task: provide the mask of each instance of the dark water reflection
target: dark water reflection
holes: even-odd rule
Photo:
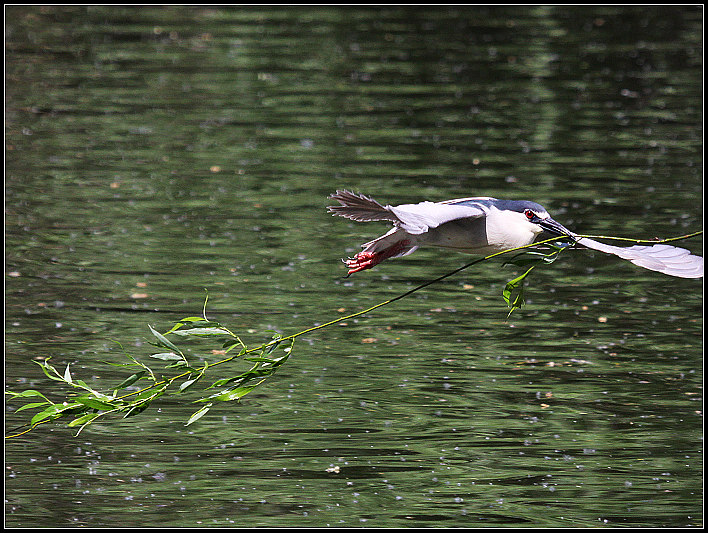
[[[643,237],[680,235],[702,227],[702,10],[686,7],[189,8],[47,7],[11,6],[6,9],[6,380],[10,388],[52,388],[32,360],[51,356],[60,367],[68,363],[92,385],[124,376],[102,362],[123,357],[114,340],[147,361],[148,323],[162,329],[183,316],[199,314],[207,288],[211,315],[255,343],[270,329],[291,333],[383,301],[461,265],[467,258],[427,249],[343,281],[340,259],[383,230],[381,225],[353,225],[325,214],[326,196],[337,188],[352,188],[392,203],[475,195],[537,200],[572,230]],[[46,428],[9,443],[6,449],[6,519],[9,526],[495,526],[702,526],[702,286],[695,280],[676,280],[590,253],[567,258],[538,273],[527,290],[528,307],[507,319],[500,291],[516,270],[486,263],[361,318],[307,335],[271,384],[185,428],[194,406],[170,396],[140,418],[97,425],[75,438],[65,427]],[[8,427],[25,420],[8,404]],[[700,238],[685,244],[702,255]]]

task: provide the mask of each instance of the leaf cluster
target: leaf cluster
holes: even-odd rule
[[[526,250],[509,259],[503,264],[512,264],[523,268],[528,267],[524,273],[508,282],[505,286],[502,292],[502,297],[510,308],[507,318],[509,318],[514,311],[521,308],[525,303],[525,289],[524,282],[536,266],[553,263],[565,249],[569,248],[571,245],[567,243],[547,243],[546,245],[551,251],[545,252],[533,250]]]
[[[248,348],[239,337],[217,322],[208,319],[204,317],[187,317],[180,320],[168,331],[163,334],[148,324],[153,337],[151,344],[159,349],[149,357],[166,364],[159,371],[125,353],[128,363],[107,363],[111,365],[129,369],[131,373],[118,384],[105,391],[96,390],[73,374],[69,364],[61,371],[51,364],[49,358],[37,363],[50,380],[62,383],[70,390],[62,400],[54,401],[40,391],[32,389],[20,392],[6,391],[6,399],[28,401],[15,411],[37,410],[18,436],[31,430],[40,424],[68,418],[67,426],[78,428],[76,436],[86,427],[104,417],[118,415],[127,418],[143,412],[158,398],[166,393],[182,394],[191,389],[216,367],[239,358],[250,363],[251,367],[243,372],[218,378],[202,390],[202,395],[193,402],[207,403],[190,416],[185,425],[190,425],[206,414],[215,402],[237,401],[268,379],[286,362],[292,352],[294,337],[283,343],[282,337],[276,333],[266,342],[254,348]],[[217,352],[227,355],[232,352],[236,353],[216,362],[197,364],[178,347],[179,340],[189,338],[204,341],[217,339],[220,345]]]

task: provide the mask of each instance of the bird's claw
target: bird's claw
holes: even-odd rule
[[[383,250],[374,252],[362,251],[358,253],[352,258],[348,258],[342,260],[349,270],[347,276],[357,272],[371,268],[385,260],[392,257],[397,256],[404,251],[410,246],[410,241],[406,239],[397,242]]]
[[[369,252],[360,252],[352,258],[342,259],[342,260],[349,270],[348,269],[347,277],[352,274],[357,272],[371,268],[382,261],[381,254]]]

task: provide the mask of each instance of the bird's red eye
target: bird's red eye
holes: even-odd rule
[[[524,212],[525,215],[528,220],[533,220],[535,216],[535,214],[530,209],[526,209]]]

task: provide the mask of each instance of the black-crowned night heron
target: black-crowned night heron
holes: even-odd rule
[[[617,247],[604,244],[575,234],[551,218],[547,211],[539,204],[529,201],[500,200],[487,197],[462,198],[439,202],[425,201],[417,204],[383,205],[369,197],[339,189],[331,198],[338,201],[341,205],[327,207],[331,213],[361,222],[390,220],[394,226],[389,232],[378,238],[362,245],[364,249],[353,257],[344,261],[349,270],[348,275],[370,268],[387,259],[411,254],[421,245],[431,245],[468,253],[489,254],[531,244],[544,232],[567,237],[578,245],[618,256],[644,268],[683,278],[699,278],[703,276],[703,258],[691,254],[688,250],[668,245]]]

